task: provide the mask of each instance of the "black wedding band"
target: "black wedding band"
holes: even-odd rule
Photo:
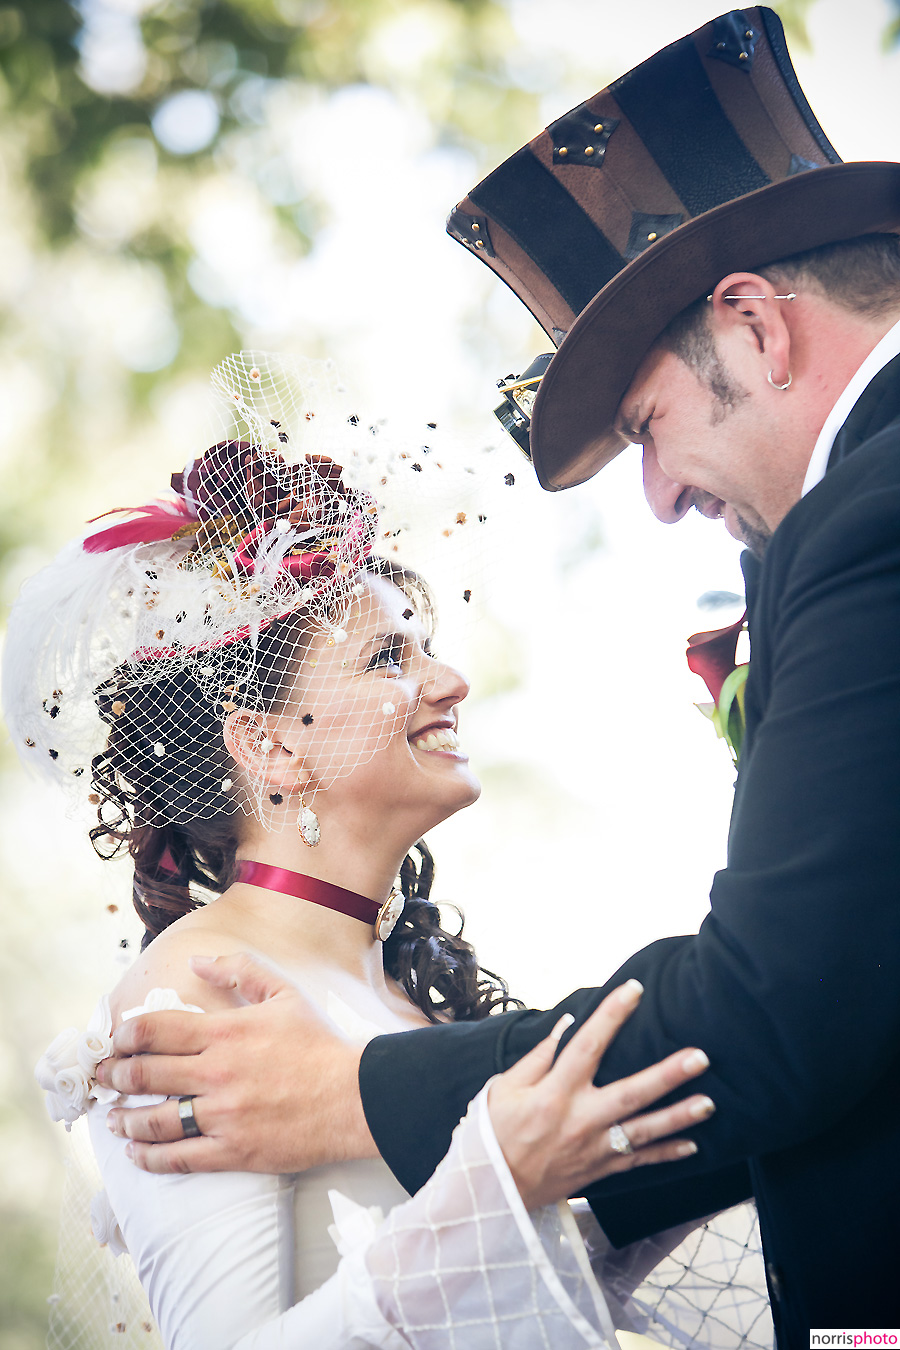
[[[178,1106],[178,1113],[182,1126],[184,1137],[189,1138],[200,1137],[202,1133],[196,1121],[194,1114],[192,1096],[180,1096]]]

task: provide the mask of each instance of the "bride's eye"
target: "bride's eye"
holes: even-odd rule
[[[368,671],[379,669],[392,674],[403,673],[403,643],[393,642],[384,645],[370,660],[366,668]]]

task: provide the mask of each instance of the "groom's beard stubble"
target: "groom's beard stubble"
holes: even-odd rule
[[[741,530],[740,538],[754,555],[762,560],[773,533],[761,522],[757,525],[752,524],[736,512],[736,518]]]
[[[762,521],[752,523],[735,510],[735,517],[740,528],[739,538],[757,557],[762,558],[773,533]],[[701,514],[709,518],[721,518],[721,508],[716,516],[709,509],[720,500],[712,494],[696,488],[691,491],[691,505]]]

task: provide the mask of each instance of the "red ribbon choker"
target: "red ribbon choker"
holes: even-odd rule
[[[271,890],[320,905],[373,926],[377,940],[385,941],[390,935],[404,907],[404,899],[394,891],[383,904],[331,883],[283,868],[248,860],[240,860],[235,881]]]

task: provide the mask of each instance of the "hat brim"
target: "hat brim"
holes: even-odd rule
[[[804,172],[718,206],[672,231],[621,270],[583,309],[546,370],[535,401],[530,432],[531,454],[540,484],[549,491],[563,490],[587,481],[621,452],[627,442],[612,428],[618,406],[646,353],[675,316],[715,286],[730,271],[752,269],[799,252],[865,234],[900,232],[900,163],[846,163]]]

